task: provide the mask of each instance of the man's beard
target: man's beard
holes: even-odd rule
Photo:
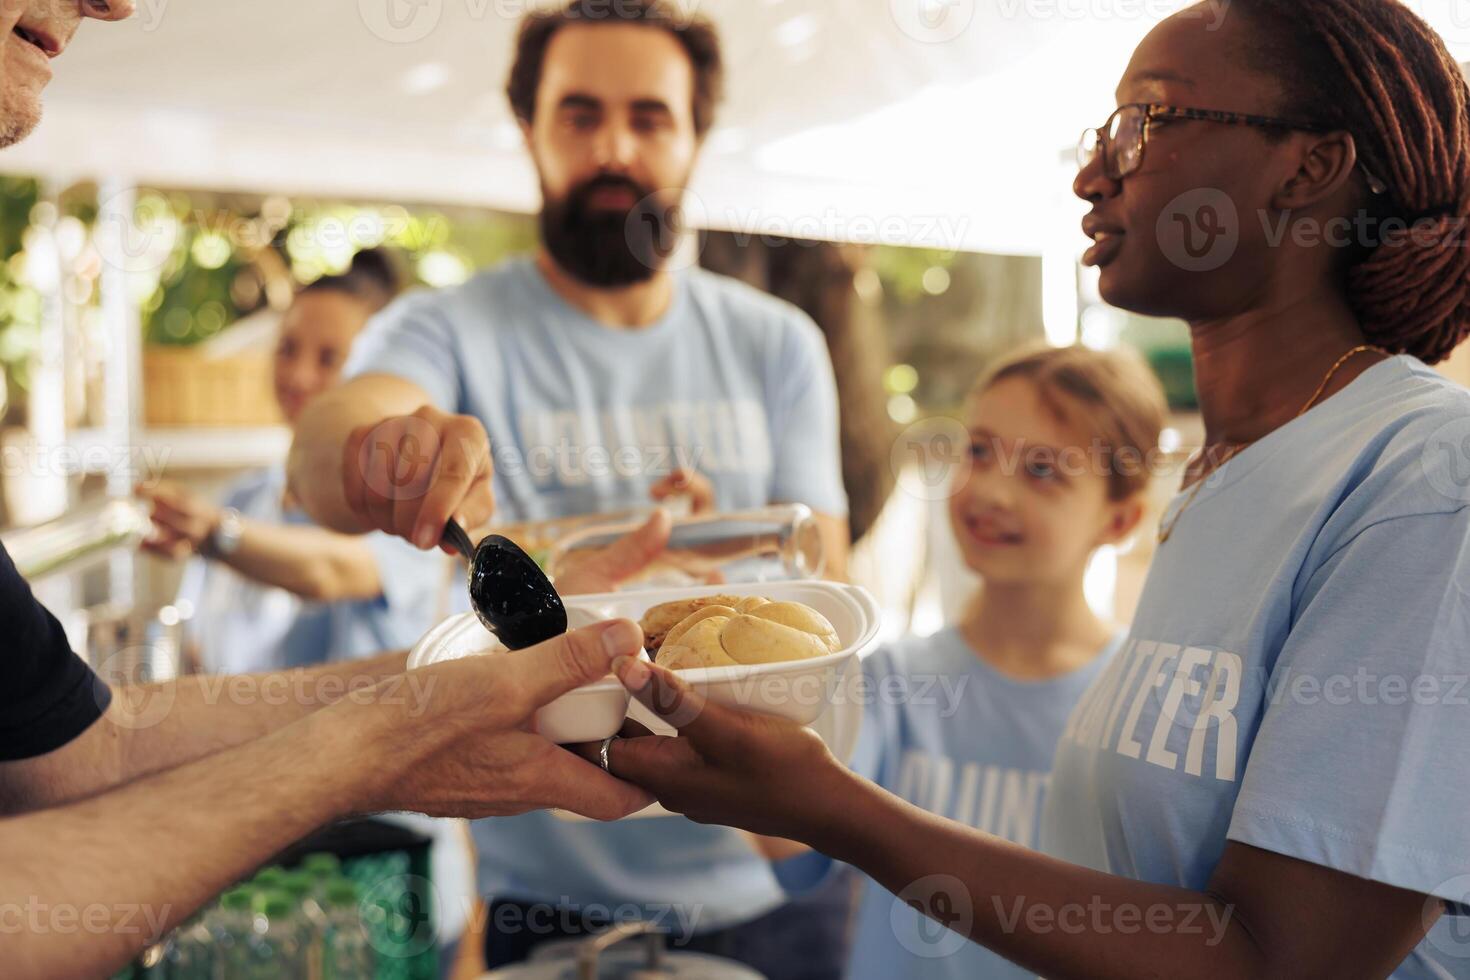
[[[6,91],[0,91],[0,149],[10,147],[26,138],[38,127],[41,117],[41,108],[37,100],[25,92],[18,92],[13,87]]]
[[[628,286],[650,280],[677,247],[682,230],[677,191],[655,193],[628,178],[603,174],[574,187],[563,199],[554,199],[542,189],[545,202],[540,217],[542,240],[550,255],[564,271],[588,286],[609,288]],[[592,209],[587,202],[596,191],[609,190],[628,190],[637,203],[629,210]]]

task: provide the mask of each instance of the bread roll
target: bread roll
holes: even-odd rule
[[[731,597],[707,597],[703,600],[687,600],[656,607],[644,618],[645,632],[662,627],[654,662],[674,670],[708,667],[779,663],[823,656],[841,649],[841,640],[828,620],[810,607],[795,602],[775,602],[752,596],[723,605],[712,600]],[[664,627],[667,617],[680,609],[688,611],[682,620]]]
[[[727,619],[733,618],[739,615],[736,610],[730,607],[721,605],[710,605],[690,614],[668,631],[659,649],[677,644],[685,633],[698,623],[712,617],[723,617]]]
[[[742,664],[765,664],[807,659],[832,653],[818,636],[754,615],[741,615],[729,621],[720,634],[721,645],[731,658]]]
[[[645,634],[645,648],[651,653],[657,653],[666,640],[667,632],[691,614],[705,607],[714,605],[735,608],[743,601],[740,597],[728,595],[711,596],[671,601],[653,607],[646,611],[640,622]]]
[[[656,663],[671,670],[732,666],[738,663],[723,648],[721,637],[723,629],[733,620],[723,616],[712,616],[701,620],[683,631],[677,643],[665,643],[656,658]]]
[[[749,615],[783,625],[817,637],[823,644],[828,652],[835,652],[841,649],[841,642],[835,629],[827,619],[811,607],[795,602],[769,602],[751,611]]]

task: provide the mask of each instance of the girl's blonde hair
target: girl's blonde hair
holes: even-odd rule
[[[1047,346],[1025,349],[1003,359],[985,373],[970,392],[971,400],[1003,380],[1022,377],[1033,382],[1042,400],[1060,421],[1091,429],[1108,469],[1109,498],[1117,502],[1147,489],[1162,430],[1168,417],[1163,388],[1142,357],[1131,349],[1100,351],[1078,345],[1060,348]]]

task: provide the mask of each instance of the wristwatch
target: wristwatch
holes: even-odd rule
[[[233,554],[239,547],[243,531],[242,515],[237,509],[226,507],[221,512],[218,522],[206,540],[204,550],[208,556],[227,556]]]

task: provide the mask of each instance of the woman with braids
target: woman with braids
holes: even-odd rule
[[[857,866],[934,920],[1047,977],[1435,977],[1470,975],[1470,946],[1463,938],[1470,893],[1470,706],[1470,395],[1424,366],[1445,357],[1470,330],[1470,132],[1466,84],[1438,37],[1397,0],[1234,0],[1221,23],[1193,8],[1162,23],[1141,43],[1117,91],[1119,111],[1085,141],[1075,191],[1093,206],[1084,223],[1105,299],[1125,309],[1189,322],[1207,441],[1163,519],[1160,546],[1128,641],[1068,719],[1043,814],[1043,856],[967,827],[976,792],[955,792],[946,821],[855,777],[804,728],[706,703],[672,674],[625,658],[616,667],[625,684],[686,736],[671,740],[631,732],[592,755],[691,818],[799,840]],[[952,947],[940,931],[901,937],[939,956]]]

